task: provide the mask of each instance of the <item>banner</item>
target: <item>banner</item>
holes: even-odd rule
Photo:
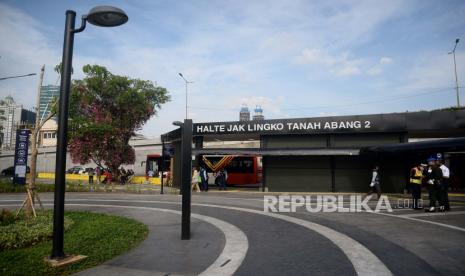
[[[27,167],[28,151],[29,138],[30,130],[17,130],[16,139],[15,151],[14,166],[14,173],[13,182],[17,184],[24,185],[26,182]]]
[[[231,162],[234,157],[234,156],[229,155],[223,157],[217,162],[214,164],[205,156],[202,157],[203,160],[206,165],[215,173],[221,170],[225,167]]]

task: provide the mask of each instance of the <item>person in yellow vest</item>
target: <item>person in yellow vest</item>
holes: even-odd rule
[[[421,165],[417,165],[411,169],[410,176],[410,187],[413,201],[413,205],[412,208],[415,209],[422,209],[422,207],[420,203],[421,195],[421,191],[423,175],[423,166]]]

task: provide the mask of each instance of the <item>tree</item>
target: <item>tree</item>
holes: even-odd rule
[[[165,88],[154,85],[151,81],[134,79],[124,76],[113,75],[104,67],[96,65],[84,65],[83,70],[85,76],[83,80],[74,80],[70,100],[69,127],[69,152],[74,163],[86,164],[92,161],[100,167],[107,167],[118,176],[118,168],[124,164],[133,164],[135,160],[135,151],[129,144],[129,140],[142,125],[153,116],[162,105],[170,100],[168,92]]]

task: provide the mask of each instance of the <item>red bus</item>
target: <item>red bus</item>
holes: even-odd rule
[[[262,182],[262,164],[261,157],[257,156],[231,156],[232,159],[227,164],[224,168],[227,174],[227,185],[256,185]],[[214,165],[221,161],[226,155],[205,155],[204,158]],[[201,164],[207,170],[209,178],[209,184],[215,184],[215,174],[212,169],[202,160]]]
[[[260,156],[236,156],[214,155],[203,155],[204,159],[208,160],[209,164],[215,166],[219,162],[226,157],[230,158],[224,168],[227,174],[227,185],[259,185],[262,181],[262,160]],[[150,170],[154,173],[153,177],[159,177],[162,169],[163,161],[160,154],[152,154],[147,155],[146,164],[146,176]],[[209,184],[214,185],[216,176],[211,167],[209,167],[203,159],[199,162],[207,171],[209,178]],[[170,159],[165,159],[164,163],[163,172],[170,172]]]
[[[170,167],[170,160],[165,160],[163,165],[162,161],[163,162],[162,158],[160,154],[149,154],[151,155],[147,155],[146,163],[146,167],[145,171],[147,176],[149,171],[152,171],[154,177],[159,177],[162,170],[165,172],[169,171]]]

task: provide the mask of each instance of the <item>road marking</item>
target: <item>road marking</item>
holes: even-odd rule
[[[431,221],[419,219],[411,217],[408,217],[404,215],[397,215],[385,213],[377,212],[365,212],[368,213],[386,216],[403,219],[410,220],[412,221],[426,223],[451,229],[463,232],[465,232],[465,228],[463,228],[447,224]]]
[[[267,216],[282,220],[299,225],[315,232],[325,237],[338,247],[347,257],[352,264],[355,270],[358,275],[392,275],[391,271],[369,250],[363,245],[346,235],[325,226],[305,220],[280,214],[272,213],[268,213],[261,211],[252,209],[228,206],[222,206],[218,205],[193,203],[192,205],[233,210]],[[148,203],[157,203],[174,204],[179,205],[179,202],[160,201],[135,201],[135,202]],[[211,267],[214,274],[203,274],[206,275],[219,275],[217,271],[212,269],[214,266],[218,267],[216,260],[215,263],[206,270],[207,273]],[[98,201],[134,202],[131,200],[106,200],[102,199]],[[89,201],[89,199],[68,199],[71,201],[73,200],[77,201]],[[131,206],[131,208],[152,209],[149,207],[141,207]],[[227,260],[227,258],[222,260],[219,266]],[[76,205],[86,205],[84,204],[74,204]],[[114,207],[119,205],[110,205]],[[174,212],[179,213],[179,211],[173,211]]]
[[[233,275],[242,263],[248,250],[248,239],[244,232],[237,227],[224,221],[211,217],[193,213],[192,212],[191,216],[200,220],[202,220],[214,226],[222,231],[225,237],[225,244],[221,253],[213,263],[205,270],[198,275],[204,276],[229,275]],[[104,204],[86,204],[66,203],[66,206],[84,206],[101,207],[124,208],[157,211],[181,215],[181,211],[151,207],[135,206],[110,205]],[[1,206],[15,206],[13,205],[0,205]],[[47,203],[48,206],[53,205]]]
[[[382,212],[369,212],[363,211],[364,213],[368,213],[378,215],[382,215],[397,218],[410,220],[412,221],[425,223],[447,228],[463,232],[465,232],[465,228],[460,227],[442,223],[432,221],[417,219],[413,217],[408,217],[404,215],[389,214]],[[92,200],[96,201],[119,202],[129,202],[150,203],[174,204],[177,205],[182,204],[179,202],[166,201],[152,200],[126,200],[114,199],[91,198],[87,199],[70,199],[68,200],[81,201],[92,201]],[[0,200],[0,202],[4,201],[21,202],[24,200]],[[192,203],[192,205],[204,206],[205,204],[196,203]],[[211,205],[220,208],[224,208],[223,206],[217,205]],[[43,202],[50,201],[54,201],[52,200],[42,200]],[[401,209],[393,209],[396,210],[403,210]],[[223,198],[228,199],[227,196]],[[410,210],[409,208],[404,210]]]
[[[343,251],[352,263],[358,275],[374,274],[379,275],[381,274],[390,275],[391,273],[377,257],[370,251],[356,241],[334,230],[318,224],[288,216],[272,213],[267,213],[258,210],[227,206],[223,206],[211,204],[206,204],[194,203],[191,205],[228,209],[253,213],[269,216],[284,220],[303,226],[324,236],[330,240]],[[382,213],[368,212],[369,213],[397,218],[406,219],[412,221],[426,223],[451,229],[465,232],[465,229],[455,226],[437,222],[418,219],[404,215],[398,215]],[[129,200],[107,199],[97,199],[99,201],[128,202],[151,203],[172,204],[179,206],[180,202],[149,200]],[[68,199],[71,201],[91,201],[96,199]],[[364,256],[370,256],[367,258]]]
[[[461,215],[465,214],[465,211],[454,211],[450,212],[445,212],[429,213],[431,212],[417,213],[400,215],[398,216],[408,218],[417,217],[421,217],[440,216],[457,215]]]
[[[205,204],[192,204],[199,206],[228,209],[233,210],[263,215],[279,219],[302,226],[319,234],[325,237],[338,247],[340,248],[350,261],[358,275],[392,275],[391,271],[368,249],[353,239],[343,234],[325,226],[305,220],[289,216],[273,213],[268,213],[261,211],[252,209],[236,207]]]

